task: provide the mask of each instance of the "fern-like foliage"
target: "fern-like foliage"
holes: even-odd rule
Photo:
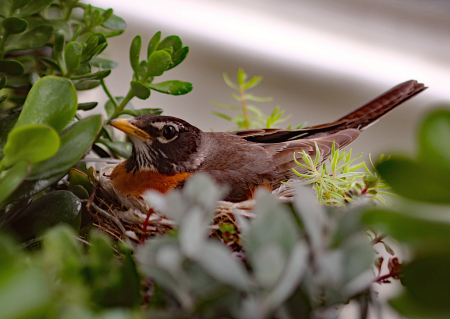
[[[278,124],[284,122],[292,116],[290,115],[283,117],[285,111],[281,110],[279,106],[275,107],[273,111],[268,115],[263,112],[256,106],[249,104],[249,102],[265,102],[272,101],[272,97],[263,98],[252,95],[246,91],[258,85],[262,80],[262,76],[255,76],[247,82],[248,75],[241,69],[238,69],[237,84],[230,79],[226,73],[223,73],[223,79],[227,85],[238,93],[232,93],[233,98],[242,104],[240,106],[223,104],[221,103],[213,102],[213,104],[221,108],[241,112],[236,115],[232,116],[219,112],[211,112],[215,115],[225,119],[237,125],[237,129],[262,128],[273,128]]]
[[[305,152],[299,153],[304,163],[299,162],[294,152],[294,160],[299,166],[307,169],[307,174],[302,174],[294,169],[294,173],[300,177],[306,180],[305,184],[314,184],[319,202],[323,204],[339,207],[343,207],[348,203],[353,201],[360,196],[366,196],[373,200],[386,204],[386,199],[381,195],[393,195],[387,191],[388,185],[381,179],[374,169],[374,164],[370,158],[372,170],[368,168],[365,162],[356,162],[364,154],[362,153],[352,159],[352,149],[347,152],[343,150],[336,149],[334,142],[331,155],[328,161],[319,166],[320,151],[316,143],[316,150],[317,154],[314,160]],[[384,155],[381,155],[378,162],[381,163],[384,159]]]

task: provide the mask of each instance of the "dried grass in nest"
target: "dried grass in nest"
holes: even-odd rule
[[[94,225],[117,240],[122,240],[127,237],[138,243],[143,241],[148,238],[168,233],[172,230],[175,225],[173,221],[162,215],[152,209],[147,213],[146,204],[142,201],[130,201],[127,199],[121,198],[117,195],[112,187],[109,176],[115,165],[107,165],[101,169],[96,182],[96,187],[95,194],[89,205],[90,211],[95,221]],[[219,238],[225,244],[235,251],[239,252],[241,248],[240,238],[235,216],[236,213],[245,218],[253,218],[255,215],[253,211],[255,203],[253,199],[236,203],[232,202],[222,201],[218,201],[213,223],[211,226],[211,236]],[[292,191],[293,187],[289,184],[285,184],[273,192],[282,202],[290,202],[292,197]]]

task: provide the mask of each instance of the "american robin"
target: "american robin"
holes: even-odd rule
[[[295,130],[279,129],[253,129],[230,132],[204,132],[183,120],[171,116],[145,115],[130,119],[122,118],[111,120],[109,124],[124,132],[130,137],[132,144],[132,154],[127,160],[117,165],[110,176],[114,190],[122,196],[140,197],[146,190],[153,189],[164,193],[172,189],[182,187],[186,180],[196,172],[207,172],[218,184],[229,185],[230,190],[225,200],[232,201],[241,201],[249,198],[257,186],[264,185],[274,189],[282,182],[296,177],[291,168],[302,172],[302,168],[295,164],[293,157],[294,152],[304,151],[314,159],[316,155],[315,142],[320,150],[319,166],[330,156],[333,141],[336,148],[341,149],[356,139],[362,130],[403,102],[427,88],[422,84],[412,80],[400,84],[373,100],[341,118],[330,123]]]

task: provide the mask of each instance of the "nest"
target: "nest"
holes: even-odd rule
[[[116,165],[110,164],[100,169],[100,171],[96,178],[96,184],[94,195],[88,204],[89,210],[95,221],[94,225],[105,232],[109,234],[117,240],[122,240],[128,238],[137,243],[142,242],[148,238],[168,233],[176,226],[175,222],[151,208],[147,204],[143,199],[132,199],[118,195],[113,188],[109,176]],[[243,217],[249,219],[255,216],[254,210],[255,202],[253,199],[239,202],[218,201],[212,225],[210,227],[212,236],[216,237],[229,246],[235,251],[240,251],[241,244],[235,216],[238,214]],[[275,195],[283,202],[291,202],[293,193],[293,183],[287,183],[282,185],[271,193]]]

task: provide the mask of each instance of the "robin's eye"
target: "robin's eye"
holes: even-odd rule
[[[162,135],[166,140],[170,140],[176,136],[177,132],[175,128],[173,126],[169,125],[164,128]]]

